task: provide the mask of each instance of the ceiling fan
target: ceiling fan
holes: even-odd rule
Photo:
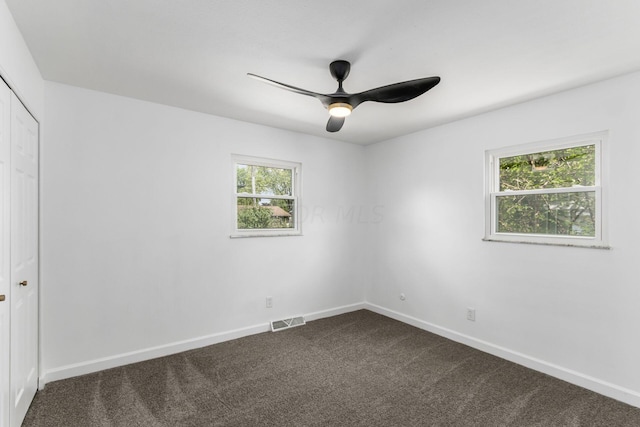
[[[397,103],[410,100],[428,91],[440,82],[440,77],[430,77],[406,81],[380,87],[359,93],[351,94],[344,91],[342,84],[349,74],[351,64],[344,60],[335,60],[329,66],[331,75],[338,81],[338,89],[333,94],[321,94],[292,86],[250,73],[248,76],[280,88],[319,99],[331,115],[325,129],[329,132],[336,132],[341,129],[347,116],[351,114],[352,110],[362,103],[368,101],[387,103]]]

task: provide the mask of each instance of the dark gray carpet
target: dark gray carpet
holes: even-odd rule
[[[24,423],[24,427],[49,426],[341,426],[640,426],[640,409],[619,402],[363,309],[352,313],[311,322],[303,326],[275,333],[264,333],[179,354],[52,383],[38,393]]]

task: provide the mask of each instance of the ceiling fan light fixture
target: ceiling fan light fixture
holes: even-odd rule
[[[303,89],[253,74],[247,73],[251,77],[286,90],[299,94],[313,97],[319,100],[324,107],[328,109],[330,116],[326,126],[327,132],[338,132],[345,122],[345,118],[350,115],[354,108],[364,102],[397,103],[408,101],[421,95],[435,86],[440,82],[440,77],[435,76],[399,82],[358,93],[350,94],[343,89],[343,82],[349,74],[350,68],[350,62],[343,60],[337,60],[330,63],[329,70],[332,76],[338,83],[338,89],[332,94],[323,94]]]
[[[336,102],[338,103],[333,103],[329,105],[328,109],[331,116],[341,118],[349,116],[354,108],[350,104],[346,103]]]

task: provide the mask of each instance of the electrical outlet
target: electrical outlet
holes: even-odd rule
[[[467,308],[467,320],[471,321],[475,321],[476,313],[476,312],[475,308]]]
[[[273,297],[269,296],[267,296],[266,299],[266,308],[272,308],[273,306]]]

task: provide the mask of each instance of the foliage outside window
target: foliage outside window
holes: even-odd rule
[[[602,156],[602,143],[606,135],[600,132],[594,135],[488,151],[486,155],[487,184],[485,240],[493,240],[580,246],[605,247],[606,243],[603,237]]]
[[[300,228],[298,215],[299,203],[299,188],[300,164],[296,163],[242,156],[234,156],[233,160],[234,172],[234,223],[231,237],[268,236],[293,235],[300,234]]]

